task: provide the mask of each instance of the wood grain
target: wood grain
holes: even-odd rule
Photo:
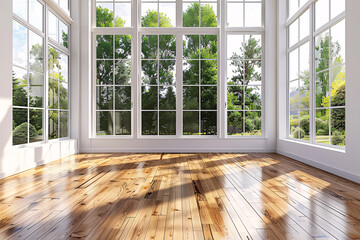
[[[235,239],[298,239],[360,239],[360,185],[280,155],[271,153],[226,154],[214,153],[188,154],[80,154],[56,161],[4,179],[0,181],[0,239],[158,239],[186,240]]]

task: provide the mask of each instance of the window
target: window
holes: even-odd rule
[[[221,136],[222,131],[226,133],[226,126],[221,126],[220,114],[225,108],[218,103],[226,101],[226,78],[220,77],[221,55],[226,62],[226,54],[220,54],[227,45],[226,41],[220,43],[220,31],[229,32],[229,38],[236,35],[243,37],[241,42],[232,41],[231,45],[238,55],[228,55],[229,67],[239,63],[239,69],[234,74],[241,74],[245,78],[240,82],[230,84],[229,87],[240,87],[245,95],[242,109],[237,109],[243,116],[241,131],[231,135],[262,135],[262,129],[262,49],[262,1],[227,1],[233,3],[237,3],[249,10],[236,18],[246,23],[240,26],[220,28],[219,23],[222,16],[226,17],[226,10],[219,11],[221,1],[211,0],[187,0],[180,3],[174,0],[165,1],[153,0],[139,1],[137,6],[126,1],[106,1],[94,0],[96,21],[94,32],[94,49],[96,53],[94,68],[96,107],[94,111],[94,131],[97,136],[126,135],[142,137],[200,137]],[[117,36],[129,36],[128,44],[121,44],[117,47]],[[246,40],[257,52],[249,55],[244,47]],[[117,72],[121,72],[126,83],[117,83]],[[117,52],[128,53],[125,61],[116,56]],[[122,126],[122,131],[118,135],[117,126]],[[242,74],[245,69],[252,72],[248,74]],[[250,30],[254,35],[244,34]],[[126,4],[118,9],[117,4]],[[125,103],[123,108],[116,108]],[[116,118],[117,113],[122,115]]]
[[[68,137],[68,92],[69,86],[68,53],[68,25],[65,24],[51,12],[45,12],[45,5],[36,0],[26,0],[24,1],[14,1],[13,34],[13,145],[18,145],[37,142],[43,142],[49,139],[63,138]],[[46,35],[44,30],[48,24],[50,30],[59,29],[61,30],[54,35]],[[45,14],[49,15],[49,23],[45,22]],[[49,42],[49,46],[45,47],[45,42]],[[56,26],[50,24],[55,22]],[[48,72],[48,77],[44,74]],[[45,129],[48,124],[49,129]]]
[[[345,146],[345,28],[344,12],[345,8],[345,1],[327,0],[320,0],[306,9],[304,13],[299,12],[295,13],[296,18],[288,27],[289,36],[288,63],[289,113],[289,138],[301,140],[316,144],[322,144],[340,146]]]
[[[227,0],[227,27],[262,27],[262,0],[247,1],[249,0]]]
[[[227,38],[227,120],[227,134],[232,136],[241,135],[261,135],[262,131],[261,111],[262,107],[262,94],[261,90],[262,82],[262,57],[261,36],[257,35],[228,35]]]

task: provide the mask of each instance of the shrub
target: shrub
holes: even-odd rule
[[[255,126],[252,120],[247,118],[245,120],[245,131],[248,132],[253,132],[255,128]]]
[[[318,129],[317,134],[318,136],[327,135],[328,135],[328,132],[322,129]]]
[[[302,117],[300,120],[300,125],[301,129],[303,129],[305,133],[305,135],[309,135],[310,129],[310,123],[309,116],[305,116],[307,117]]]
[[[293,133],[293,138],[298,138],[300,135],[300,139],[304,138],[305,136],[305,131],[302,129],[298,127],[297,127]]]
[[[27,136],[28,128],[28,123],[22,123],[22,124],[16,127],[13,131],[13,143],[16,145],[24,142],[24,139],[27,139],[28,135]],[[30,124],[29,125],[29,137],[32,138],[36,137],[38,134],[34,126]]]
[[[331,143],[334,145],[345,145],[345,136],[343,135],[342,134],[340,131],[334,131],[331,138]]]
[[[322,119],[318,118],[316,118],[316,127],[317,131],[321,129],[325,131],[326,132],[330,131],[329,130],[329,126],[328,121],[323,121]]]

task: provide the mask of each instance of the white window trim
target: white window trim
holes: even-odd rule
[[[182,8],[183,2],[180,0],[176,0],[176,27],[166,28],[150,28],[140,27],[141,11],[141,0],[132,0],[131,20],[132,19],[131,27],[117,28],[113,27],[109,28],[104,28],[96,27],[96,0],[92,0],[91,3],[91,50],[92,78],[91,85],[91,128],[90,139],[97,139],[174,139],[266,139],[265,102],[265,47],[265,4],[264,0],[257,0],[256,2],[262,2],[262,27],[226,27],[227,0],[217,0],[217,9],[218,27],[183,27]],[[218,36],[218,72],[217,95],[217,135],[182,135],[183,129],[183,97],[181,79],[182,81],[182,67],[176,67],[176,114],[176,135],[141,135],[141,81],[140,77],[141,69],[136,66],[141,66],[141,44],[139,40],[141,36],[146,34],[171,35],[175,35],[177,40],[177,54],[175,59],[178,65],[183,62],[182,53],[183,49],[182,44],[182,37],[185,35],[198,35],[205,34]],[[132,39],[132,67],[131,100],[132,104],[131,135],[97,135],[96,121],[96,35],[131,35]],[[255,136],[235,136],[227,135],[227,108],[225,105],[227,101],[226,64],[227,64],[226,47],[227,35],[231,34],[248,34],[261,35],[262,43],[262,64],[261,99],[262,103],[261,116],[262,120],[261,135]],[[137,51],[133,48],[136,46]]]
[[[315,3],[319,0],[310,0],[302,6],[294,15],[287,19],[286,24],[286,65],[287,63],[286,72],[286,100],[287,98],[286,107],[286,136],[285,140],[307,144],[314,146],[325,147],[325,148],[336,149],[344,151],[346,147],[329,144],[321,143],[315,141],[316,136],[315,115],[316,109],[320,109],[315,107],[315,68],[315,37],[316,37],[345,19],[345,11],[341,13],[332,19],[322,26],[315,30]],[[290,106],[289,95],[290,91],[289,86],[289,53],[298,48],[309,42],[310,60],[310,90],[309,88],[310,96],[310,104],[309,108],[310,122],[309,120],[310,128],[310,141],[305,140],[290,138]],[[289,48],[289,26],[295,21],[300,18],[301,15],[307,11],[309,9],[309,15],[310,19],[309,24],[309,36],[302,39],[295,44]],[[286,16],[288,16],[289,10],[289,5],[287,0],[286,2],[286,7],[287,11]],[[330,107],[326,109],[333,109],[337,107]],[[346,105],[341,107],[346,109]],[[331,11],[331,6],[328,10]],[[331,69],[330,65],[328,69]]]

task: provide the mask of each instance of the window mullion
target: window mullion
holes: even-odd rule
[[[183,78],[183,62],[182,58],[183,54],[183,35],[179,32],[176,36],[176,133],[177,137],[182,136],[183,132],[183,82],[182,80]]]
[[[44,86],[44,103],[43,124],[44,128],[43,129],[43,133],[44,141],[47,142],[49,141],[49,104],[48,106],[49,100],[49,71],[48,64],[49,58],[48,60],[49,45],[49,41],[48,34],[49,30],[48,23],[48,15],[49,17],[48,10],[48,6],[46,3],[44,6],[45,14],[44,12],[45,25],[44,30],[45,34],[44,41],[44,50],[45,48],[44,55],[44,81],[45,79]]]
[[[310,143],[315,143],[316,128],[316,124],[315,117],[316,119],[315,98],[315,48],[314,35],[315,17],[314,13],[315,13],[314,5],[310,5],[310,19],[309,23],[310,27],[310,42],[309,46],[310,54],[309,54],[311,74],[310,75],[310,90],[309,88],[310,94],[310,106],[311,111],[309,111],[310,119]]]

